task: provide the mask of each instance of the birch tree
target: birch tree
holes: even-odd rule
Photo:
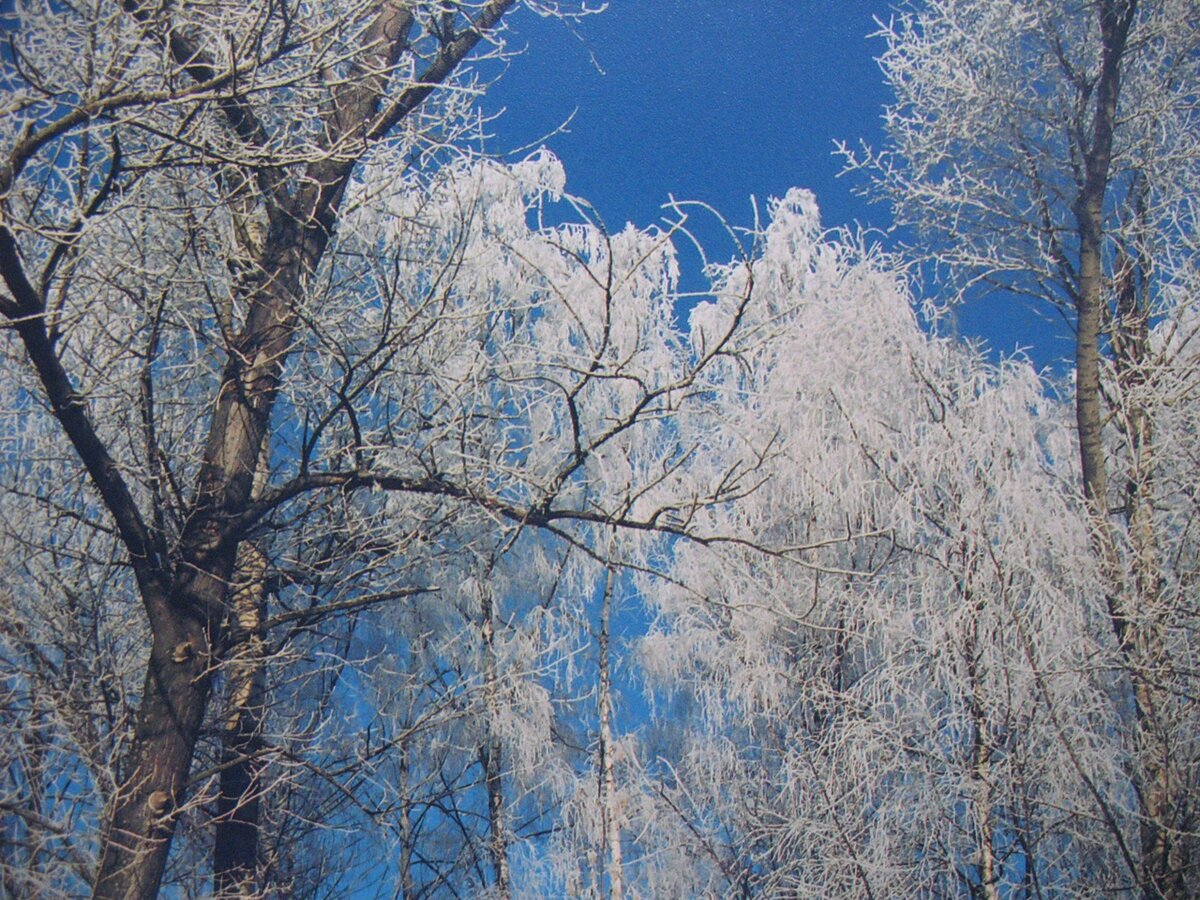
[[[852,166],[869,169],[879,194],[892,201],[899,222],[916,225],[932,259],[969,294],[985,286],[1033,298],[1067,313],[1074,332],[1075,404],[1081,486],[1090,508],[1089,532],[1103,569],[1113,637],[1120,648],[1135,711],[1128,730],[1140,749],[1132,778],[1142,827],[1125,841],[1139,848],[1134,879],[1146,897],[1189,896],[1194,853],[1196,769],[1192,713],[1180,697],[1194,693],[1191,670],[1194,600],[1169,559],[1180,532],[1156,510],[1178,503],[1157,457],[1166,444],[1156,429],[1160,395],[1189,406],[1196,400],[1175,359],[1149,349],[1152,323],[1187,315],[1195,281],[1195,192],[1200,176],[1195,107],[1200,20],[1194,3],[1108,0],[1097,3],[932,2],[903,13],[880,32],[889,46],[880,61],[898,100],[885,114],[890,143],[884,151],[847,155]]]
[[[570,693],[584,648],[579,645],[595,580],[580,574],[583,561],[606,558],[612,524],[635,533],[689,534],[695,509],[732,490],[718,479],[703,485],[679,477],[680,466],[696,450],[669,439],[679,405],[698,400],[695,381],[726,343],[718,339],[707,355],[691,355],[673,324],[676,266],[669,231],[627,229],[613,236],[592,221],[532,229],[528,221],[549,192],[561,190],[561,170],[544,154],[511,169],[484,164],[445,172],[445,181],[423,199],[411,216],[445,223],[414,234],[437,235],[441,245],[413,253],[412,277],[419,279],[423,262],[448,251],[456,260],[455,290],[470,298],[489,297],[513,310],[503,321],[481,306],[478,319],[451,319],[445,327],[462,329],[453,339],[430,344],[449,357],[429,369],[439,373],[432,397],[419,401],[430,412],[422,442],[443,427],[452,428],[457,465],[494,467],[538,479],[512,488],[557,491],[579,511],[536,539],[519,519],[500,529],[485,510],[477,520],[460,517],[445,539],[471,549],[445,568],[437,584],[442,597],[463,611],[438,637],[451,669],[467,674],[463,700],[473,722],[491,724],[467,743],[488,749],[478,760],[481,783],[490,784],[485,803],[462,794],[488,825],[487,856],[496,875],[482,881],[501,894],[504,856],[534,853],[522,831],[556,831],[565,791],[572,782],[573,753],[552,736],[576,732],[570,713],[581,701]],[[466,432],[456,409],[464,382],[478,386]],[[476,403],[485,392],[501,415],[485,414]],[[642,558],[633,539],[626,539],[625,562]],[[401,521],[410,515],[398,498],[390,514]],[[464,622],[479,641],[462,639]],[[464,205],[477,211],[469,220],[459,214]]]
[[[730,546],[708,555],[677,547],[670,582],[646,577],[641,588],[659,614],[639,653],[663,709],[689,723],[658,767],[647,766],[642,785],[657,801],[658,852],[668,857],[659,892],[689,895],[981,896],[1087,894],[1130,883],[1128,837],[1137,830],[1124,770],[1126,753],[1105,661],[1115,664],[1097,565],[1089,554],[1084,503],[1072,492],[1069,412],[1021,360],[988,367],[974,351],[922,331],[899,269],[846,237],[822,233],[811,196],[797,190],[774,204],[749,266],[717,273],[716,300],[692,313],[692,339],[699,347],[732,311],[719,298],[753,277],[760,303],[747,312],[736,356],[710,371],[711,402],[680,424],[704,430],[717,458],[754,464],[770,488],[704,514],[742,525],[772,546],[809,545],[802,555],[764,556]]]

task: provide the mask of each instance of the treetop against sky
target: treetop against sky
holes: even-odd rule
[[[629,221],[643,226],[661,220],[669,198],[707,202],[737,226],[753,223],[752,197],[761,204],[797,185],[816,193],[825,225],[875,228],[878,240],[889,246],[890,210],[863,197],[864,177],[846,173],[836,144],[883,144],[883,108],[892,98],[876,59],[886,48],[878,29],[898,13],[888,0],[736,0],[658,1],[619,0],[571,29],[526,15],[516,21],[516,43],[528,46],[485,97],[484,109],[503,113],[488,126],[496,138],[486,146],[500,152],[545,142],[565,163],[570,191],[586,198],[611,228]],[[962,335],[984,340],[995,354],[1025,348],[1036,364],[1058,368],[1071,351],[1060,320],[1020,303],[981,300],[954,312]],[[693,218],[715,260],[735,252],[716,222],[698,215]]]

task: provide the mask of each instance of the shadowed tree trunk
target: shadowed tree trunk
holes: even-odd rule
[[[611,684],[610,625],[615,575],[615,566],[610,562],[607,569],[604,590],[601,600],[599,644],[599,680],[598,701],[599,727],[598,766],[600,803],[602,822],[601,884],[607,884],[606,895],[610,900],[620,900],[623,895],[623,871],[620,818],[617,797],[612,722],[613,713]]]
[[[494,644],[495,639],[496,613],[490,586],[484,585],[482,589],[481,606],[484,671],[484,684],[486,719],[485,742],[479,753],[483,768],[488,801],[489,851],[492,862],[495,895],[504,900],[511,896],[506,817],[503,789],[503,746],[498,731],[498,719],[501,707],[499,676]]]
[[[218,897],[250,897],[258,895],[258,856],[262,790],[260,754],[266,695],[264,645],[262,630],[265,614],[265,587],[266,559],[251,544],[241,546],[227,634],[230,649],[223,663],[226,685],[222,733],[221,772],[214,833],[214,878]]]

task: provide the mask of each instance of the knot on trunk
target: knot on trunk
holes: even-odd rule
[[[147,797],[146,804],[148,808],[155,816],[162,817],[166,815],[171,811],[173,806],[172,799],[169,793],[163,790],[155,790]]]
[[[194,646],[192,641],[186,641],[178,644],[173,648],[171,659],[175,664],[182,664],[191,660],[195,654]]]

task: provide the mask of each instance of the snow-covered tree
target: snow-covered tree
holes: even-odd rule
[[[399,896],[1051,896],[1131,889],[1181,896],[1194,850],[1197,433],[1194,202],[1194,17],[1188,3],[1102,3],[1052,16],[1050,4],[939,3],[891,28],[887,71],[916,92],[888,115],[898,146],[876,171],[905,218],[952,228],[935,251],[952,272],[1040,295],[1109,326],[1079,358],[1078,418],[1021,359],[996,364],[921,325],[900,263],[847,234],[822,232],[814,198],[799,189],[774,202],[738,260],[708,267],[710,299],[682,296],[674,242],[688,234],[690,207],[656,227],[607,230],[547,150],[507,164],[476,155],[486,59],[505,59],[510,12],[581,17],[589,5],[527,0],[49,5],[21,0],[5,9],[0,128],[0,347],[7,375],[0,392],[0,893],[48,896],[335,896],[370,891]],[[972,62],[1001,24],[1018,38],[981,64],[936,69],[947,53]],[[1091,451],[1087,392],[1109,404]],[[999,108],[984,128],[965,115],[975,102]]]
[[[6,16],[4,162],[0,180],[0,261],[9,364],[7,482],[48,505],[49,531],[27,536],[14,524],[24,574],[5,601],[13,606],[97,603],[97,662],[121,655],[95,682],[111,685],[110,725],[87,753],[97,764],[76,790],[101,794],[79,807],[107,824],[79,848],[98,855],[97,896],[151,896],[159,887],[178,822],[215,803],[217,884],[221,891],[254,890],[254,808],[264,791],[259,753],[293,756],[325,722],[262,706],[270,656],[276,697],[335,698],[344,663],[328,643],[354,611],[433,587],[412,565],[439,530],[543,528],[565,534],[572,519],[658,527],[643,511],[579,501],[591,459],[618,435],[670,408],[689,375],[678,366],[657,366],[659,316],[614,316],[629,297],[667,296],[659,263],[663,238],[633,232],[610,239],[593,226],[530,238],[548,249],[529,262],[499,234],[486,247],[446,244],[528,185],[486,166],[444,204],[431,184],[473,122],[468,56],[502,52],[500,23],[514,1],[485,3],[406,3],[15,6]],[[194,770],[215,677],[227,683],[225,756]],[[415,498],[403,512],[354,496],[373,487]],[[141,690],[128,681],[139,646],[148,654]],[[281,676],[303,669],[320,676],[311,691]],[[46,812],[16,802],[14,815],[32,823]],[[141,598],[145,617],[128,626],[130,596]],[[17,776],[16,792],[41,790],[32,774]],[[78,594],[80,581],[94,582],[99,601]],[[541,14],[568,14],[555,3],[536,3]],[[75,529],[84,550],[68,550]]]
[[[744,527],[780,552],[766,556],[731,544],[716,552],[683,545],[672,554],[672,582],[648,577],[642,587],[659,617],[640,647],[642,660],[664,710],[679,718],[676,755],[664,757],[645,790],[659,795],[656,827],[674,830],[654,851],[674,855],[658,893],[872,896],[1087,894],[1130,884],[1123,841],[1136,831],[1137,809],[1123,770],[1130,752],[1113,703],[1115,654],[1109,636],[1100,575],[1089,551],[1086,508],[1075,492],[1069,415],[1025,361],[988,365],[976,352],[922,330],[898,269],[843,235],[822,235],[811,195],[795,191],[776,203],[751,266],[715,271],[717,297],[739,296],[750,278],[760,302],[744,312],[742,338],[704,383],[712,401],[681,421],[719,444],[704,461],[740,459],[770,486],[705,514],[717,533]],[[735,312],[721,298],[691,313],[693,344],[700,348]]]
[[[1169,465],[1176,441],[1194,442],[1181,432],[1160,433],[1159,419],[1196,403],[1195,387],[1186,373],[1192,350],[1184,334],[1196,291],[1195,200],[1200,183],[1200,134],[1195,113],[1200,71],[1200,9],[1190,0],[1106,0],[1088,3],[933,0],[906,11],[884,27],[883,69],[897,97],[885,116],[890,141],[883,153],[848,154],[852,164],[869,170],[880,195],[892,201],[898,222],[917,226],[921,253],[972,295],[985,285],[1066,311],[1074,333],[1075,403],[1081,483],[1092,513],[1088,527],[1107,582],[1103,589],[1131,691],[1133,715],[1126,726],[1140,747],[1132,773],[1142,827],[1125,836],[1134,868],[1127,874],[1149,897],[1190,895],[1195,849],[1197,787],[1196,720],[1186,697],[1194,695],[1194,597],[1187,574],[1175,572],[1181,520],[1162,511],[1193,505]],[[1151,338],[1155,325],[1179,336],[1177,344]]]
[[[504,20],[515,0],[478,3],[404,3],[16,6],[6,13],[4,163],[0,171],[0,311],[7,318],[4,465],[11,635],[14,736],[5,813],[25,854],[5,864],[43,894],[91,883],[96,896],[150,897],[164,881],[227,895],[303,890],[323,874],[316,824],[389,820],[391,785],[364,788],[377,760],[414,747],[407,729],[436,734],[445,759],[405,762],[409,773],[438,771],[444,824],[468,823],[479,809],[451,795],[482,771],[493,886],[504,894],[515,791],[532,792],[549,731],[536,618],[548,575],[566,551],[597,554],[615,529],[688,536],[696,510],[729,494],[722,481],[684,483],[674,475],[690,451],[663,437],[669,419],[725,345],[694,356],[673,326],[675,265],[668,232],[632,229],[610,235],[569,199],[552,227],[538,213],[563,193],[562,169],[545,153],[513,166],[471,161],[464,154],[478,122],[469,59],[503,54]],[[390,692],[404,700],[386,749],[372,743],[370,698]],[[367,681],[390,655],[426,666],[417,690]],[[522,587],[518,574],[535,531],[556,544]],[[403,631],[384,647],[368,615],[390,604]],[[541,15],[585,14],[585,6],[525,3]],[[435,886],[453,858],[422,869]],[[470,854],[480,848],[471,828],[458,845]],[[56,708],[83,691],[72,718]],[[399,798],[412,824],[413,792]]]

